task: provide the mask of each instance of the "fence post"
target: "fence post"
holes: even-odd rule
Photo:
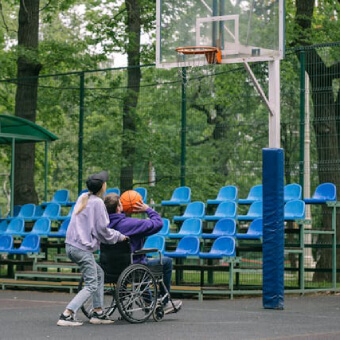
[[[305,127],[305,51],[301,51],[300,54],[300,161],[299,174],[300,172],[299,179],[300,184],[302,187],[302,194],[304,191],[304,149]]]
[[[78,194],[80,193],[82,189],[83,171],[83,140],[84,118],[84,105],[85,85],[85,81],[84,72],[80,72],[80,81],[79,102],[79,129],[78,150]]]
[[[180,178],[181,186],[185,186],[186,168],[186,86],[187,84],[186,69],[184,66],[182,69],[182,95],[181,116],[181,173]]]

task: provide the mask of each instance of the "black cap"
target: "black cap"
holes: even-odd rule
[[[107,171],[102,171],[99,173],[97,173],[89,176],[86,182],[86,183],[88,190],[95,194],[100,191],[104,182],[107,182],[108,178],[108,174]]]

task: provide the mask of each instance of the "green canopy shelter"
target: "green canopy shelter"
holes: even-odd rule
[[[11,216],[13,215],[14,205],[14,180],[15,158],[15,143],[28,143],[45,142],[45,202],[47,199],[47,188],[48,150],[48,144],[58,139],[58,137],[40,126],[28,120],[18,117],[10,115],[0,115],[0,144],[10,145],[12,146],[11,161]]]

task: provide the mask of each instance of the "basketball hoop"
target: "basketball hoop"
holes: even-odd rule
[[[184,62],[188,62],[190,64],[189,60],[185,61],[185,57],[189,55],[195,56],[200,55],[204,55],[207,63],[210,64],[220,64],[222,59],[221,51],[216,47],[202,46],[187,46],[185,47],[179,47],[175,49],[178,54],[180,58],[178,59],[183,59]]]

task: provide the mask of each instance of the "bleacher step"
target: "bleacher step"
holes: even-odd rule
[[[78,282],[82,274],[78,273],[74,273],[56,272],[33,271],[18,271],[14,274],[16,279],[21,278],[37,278],[54,279],[58,279],[62,280],[69,279],[76,279]]]
[[[71,282],[67,281],[62,281],[58,282],[54,281],[39,281],[27,280],[5,279],[0,279],[0,285],[3,290],[10,286],[15,287],[41,287],[53,289],[58,289],[69,290],[70,293],[75,292],[77,291],[78,287],[78,282],[76,281]]]
[[[57,268],[55,269],[66,268],[77,269],[79,268],[77,264],[70,262],[59,262],[46,261],[42,262],[37,262],[35,265],[36,268],[44,269],[51,268]]]

